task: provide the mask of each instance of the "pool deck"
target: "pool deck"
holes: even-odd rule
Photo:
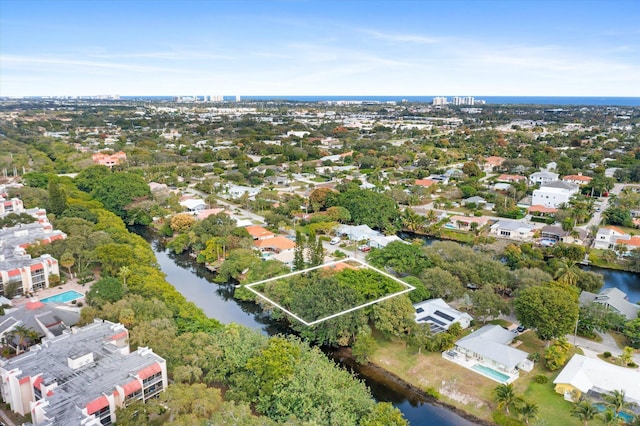
[[[78,284],[76,278],[68,280],[67,283],[44,289],[34,293],[34,297],[25,297],[25,296],[12,300],[12,306],[17,307],[24,305],[29,302],[37,301],[41,299],[59,294],[67,291],[74,290],[84,295],[88,292],[93,282],[82,285]],[[76,299],[76,300],[83,303],[85,302],[85,298],[84,297]]]
[[[443,358],[461,366],[473,372],[473,373],[481,375],[499,383],[509,384],[512,383],[520,377],[503,371],[499,371],[500,373],[505,375],[509,377],[506,381],[502,381],[480,371],[471,368],[476,365],[482,365],[488,368],[496,369],[492,367],[484,364],[475,359],[469,359],[467,360],[465,356],[452,350],[441,353]],[[452,352],[456,355],[449,355],[449,352]]]

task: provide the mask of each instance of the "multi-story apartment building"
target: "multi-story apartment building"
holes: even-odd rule
[[[34,425],[96,426],[113,424],[116,420],[116,410],[138,400],[145,401],[158,396],[167,386],[166,361],[148,348],[141,347],[130,353],[128,331],[123,325],[101,320],[83,327],[64,331],[61,335],[51,338],[43,338],[42,343],[31,347],[29,351],[8,360],[0,359],[0,389],[3,400],[10,405],[11,410],[22,415],[30,414]]]

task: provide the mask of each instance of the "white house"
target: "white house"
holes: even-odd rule
[[[611,309],[624,316],[629,320],[637,318],[640,311],[640,305],[631,303],[627,298],[627,294],[616,288],[608,288],[603,290],[598,294],[585,291],[581,292],[579,299],[582,305],[590,303],[599,303]]]
[[[499,237],[513,239],[523,241],[528,240],[533,237],[534,226],[517,221],[507,220],[500,220],[491,226],[491,233]]]
[[[533,173],[529,177],[529,183],[532,185],[541,184],[549,182],[557,181],[559,178],[559,174],[548,171],[542,171]]]
[[[484,375],[488,374],[495,380],[494,375],[486,368],[507,374],[511,380],[505,378],[503,382],[511,381],[519,376],[519,370],[531,371],[534,365],[533,361],[529,360],[527,352],[509,346],[515,336],[517,335],[497,325],[487,325],[455,342],[454,351],[448,351],[445,357],[457,363],[463,363],[470,365],[470,369]]]
[[[413,305],[415,309],[415,319],[416,323],[426,323],[430,325],[431,333],[439,333],[448,330],[451,325],[458,322],[463,329],[468,328],[473,318],[467,313],[459,311],[451,307],[441,298],[437,298],[424,301]]]
[[[207,205],[205,201],[201,199],[194,198],[190,198],[182,201],[180,201],[180,205],[184,207],[190,212],[199,212],[197,211],[203,210],[207,208]]]
[[[533,191],[531,205],[542,205],[551,208],[557,208],[564,204],[568,203],[571,197],[579,192],[579,185],[571,182],[557,181],[543,183],[540,188]]]
[[[556,392],[563,395],[566,400],[577,401],[583,394],[592,393],[600,395],[616,390],[624,391],[626,402],[640,404],[640,372],[627,368],[617,366],[596,358],[588,358],[582,355],[575,354],[554,381]]]
[[[366,225],[357,225],[359,226],[346,225],[342,224],[335,228],[336,234],[342,236],[346,236],[350,240],[355,241],[372,240],[370,239],[383,235]]]
[[[594,240],[593,245],[594,249],[614,249],[618,239],[620,238],[631,237],[620,229],[614,226],[606,226],[599,229]]]

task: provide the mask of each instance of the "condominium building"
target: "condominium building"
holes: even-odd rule
[[[48,287],[50,275],[59,275],[59,268],[58,261],[50,255],[46,254],[34,259],[25,251],[31,244],[47,244],[53,241],[67,238],[66,234],[58,230],[54,230],[53,226],[49,223],[44,209],[31,209],[22,211],[36,217],[37,222],[0,229],[0,295],[6,295],[5,291],[10,285],[13,289],[11,296],[20,295]]]
[[[138,400],[144,402],[159,395],[167,386],[166,361],[148,348],[141,347],[130,353],[128,330],[121,324],[100,320],[86,326],[64,331],[61,335],[51,338],[45,337],[39,345],[32,346],[29,351],[8,360],[0,359],[0,389],[3,400],[10,405],[11,410],[21,415],[31,414],[33,424],[45,426],[61,425],[70,426],[78,425],[89,426],[108,425],[116,422],[116,410]]]

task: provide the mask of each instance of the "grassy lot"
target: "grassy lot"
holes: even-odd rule
[[[442,358],[441,353],[424,353],[419,355],[407,350],[402,342],[379,341],[379,347],[370,359],[374,363],[392,372],[406,381],[422,389],[433,388],[441,394],[441,400],[481,418],[490,420],[495,406],[492,396],[492,392],[498,384],[491,380]],[[554,391],[553,381],[560,371],[549,372],[540,360],[530,373],[522,372],[519,379],[514,382],[514,388],[517,394],[521,395],[527,400],[537,403],[539,407],[539,419],[531,424],[548,425],[578,426],[582,424],[575,418],[570,416],[571,404]],[[538,339],[533,332],[527,332],[516,338],[522,342],[517,348],[530,353],[535,352],[542,354],[545,349],[545,342]],[[533,378],[541,373],[548,378],[548,383],[542,384],[535,383]]]
[[[629,346],[629,343],[626,337],[622,333],[614,331],[610,331],[608,332],[615,341],[617,345],[620,349],[624,349],[624,347]]]

